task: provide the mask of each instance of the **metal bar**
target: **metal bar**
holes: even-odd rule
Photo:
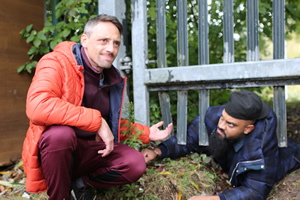
[[[167,67],[166,56],[166,25],[165,4],[165,0],[157,0],[156,3],[156,21],[157,27],[156,25],[157,33],[157,67],[159,68],[163,68]],[[171,108],[170,103],[170,98],[168,93],[166,92],[161,92],[157,95],[159,95],[160,106],[162,117],[164,123],[163,127],[165,128],[169,125],[168,124],[172,122]],[[172,129],[172,134],[170,135],[173,135],[173,131]]]
[[[161,110],[162,117],[164,122],[164,127],[165,129],[168,125],[168,124],[172,122],[171,108],[170,104],[170,100],[169,93],[164,91],[163,92],[159,92],[159,98]],[[172,129],[171,135],[174,135],[174,130]]]
[[[198,16],[199,14],[198,23],[199,35],[198,50],[199,48],[198,55],[198,63],[199,65],[204,64],[208,64],[209,62],[209,55],[208,36],[208,8],[207,0],[198,0]]]
[[[51,0],[50,4],[51,3],[52,19],[52,23],[55,27],[57,25],[58,21],[58,19],[56,17],[56,5],[58,4],[58,0]],[[57,35],[57,31],[55,30],[53,34],[53,35]],[[45,12],[45,23],[47,19],[46,12]],[[45,3],[45,11],[46,11],[46,1]]]
[[[273,1],[273,58],[276,59],[283,59],[285,56],[285,0],[276,0],[278,1]],[[286,114],[285,91],[285,87],[283,86],[273,87],[274,103],[273,101],[274,110],[277,115],[278,125],[277,124],[278,142],[278,146],[281,147],[286,147],[287,145],[287,141],[286,118]]]
[[[296,77],[293,77],[293,79],[287,79],[281,80],[283,79],[265,80],[262,79],[258,80],[247,80],[249,79],[240,80],[218,81],[214,82],[210,81],[210,82],[189,83],[178,85],[171,84],[167,85],[148,85],[149,89],[149,91],[173,91],[185,89],[194,90],[215,89],[229,89],[245,87],[246,88],[250,88],[266,86],[272,86],[293,85],[300,85],[300,76]]]
[[[181,145],[186,145],[187,135],[187,99],[188,91],[186,90],[180,90],[182,91],[178,91],[177,111],[177,135],[176,133],[177,139],[177,143]]]
[[[51,4],[52,18],[52,22],[54,26],[58,23],[58,19],[56,17],[56,5],[58,4],[58,0],[51,0]]]
[[[169,84],[176,85],[186,85],[191,83],[202,82],[209,82],[220,81],[229,82],[233,80],[249,80],[266,79],[264,80],[273,79],[271,80],[278,79],[278,80],[283,79],[287,80],[296,77],[300,77],[300,58],[293,59],[284,59],[270,60],[247,62],[239,62],[224,64],[218,64],[200,65],[180,67],[172,67],[156,69],[148,69],[144,71],[145,81],[145,85],[161,85],[161,86]]]
[[[177,0],[177,62],[179,66],[186,65],[188,65],[189,61],[188,56],[188,43],[187,22],[187,0]],[[178,144],[186,144],[187,124],[186,108],[187,100],[187,91],[178,91],[178,100],[177,105],[178,103],[177,111],[178,109],[177,116],[177,134]]]
[[[278,146],[281,147],[287,147],[287,130],[286,126],[287,122],[286,110],[285,95],[285,91],[283,86],[278,86],[280,87],[274,87],[273,93],[274,93],[273,103],[273,107],[275,112],[277,115],[277,133],[279,133],[278,136]]]
[[[199,133],[199,145],[202,146],[208,146],[209,144],[207,130],[205,126],[204,120],[205,116],[205,114],[209,106],[209,90],[205,89],[201,90],[199,90],[199,116],[200,120]]]
[[[259,14],[258,10],[259,10],[258,4],[258,0],[247,0],[247,61],[258,61],[259,59],[259,47],[258,26]]]
[[[145,63],[148,57],[147,53],[148,49],[147,22],[147,9],[145,1],[135,0],[131,0],[132,20],[132,52],[136,52],[133,55],[133,77],[134,83],[133,81],[134,95],[133,93],[134,101],[134,107],[135,119],[139,120],[142,123],[146,125],[150,125],[149,112],[149,92],[147,87],[144,83],[144,75],[146,67]]]
[[[234,44],[233,35],[234,31],[233,24],[233,0],[226,0],[222,2],[224,3],[223,4],[224,22],[223,26],[224,32],[223,36],[224,42],[224,63],[229,63],[234,62]]]
[[[276,59],[283,59],[285,54],[285,0],[275,0],[277,1],[273,1],[273,58]]]
[[[188,42],[187,23],[187,0],[177,0],[177,60],[178,66],[187,66],[189,62],[188,55]]]
[[[207,0],[198,0],[198,12],[199,18],[198,23],[199,35],[198,50],[199,48],[198,57],[198,64],[200,65],[205,64],[209,64],[209,56],[208,35],[208,5]],[[201,89],[203,90],[199,90],[199,118],[200,116],[199,125],[199,145],[206,146],[208,146],[208,138],[207,131],[205,126],[204,119],[206,111],[209,106],[209,90],[207,89]]]
[[[157,28],[156,26],[157,34],[157,67],[159,68],[163,68],[167,66],[166,61],[166,25],[165,6],[165,0],[157,0],[156,3],[156,22]]]

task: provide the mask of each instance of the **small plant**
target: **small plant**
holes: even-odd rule
[[[122,133],[126,138],[126,139],[123,143],[139,151],[143,146],[145,146],[139,138],[139,136],[144,132],[139,130],[132,124],[135,123],[137,121],[134,117],[134,106],[132,102],[128,102],[124,107],[124,111],[123,112],[126,117],[127,123],[122,125],[121,126],[121,127],[125,126],[126,127],[126,131],[121,131],[121,135]]]
[[[147,168],[147,173],[144,178],[144,186],[145,190],[144,197],[162,199],[168,199],[169,196],[171,200],[172,199],[187,199],[192,196],[196,195],[200,195],[201,193],[210,194],[215,194],[216,181],[219,180],[215,172],[206,167],[199,154],[192,154],[182,158],[176,159],[170,159],[168,158],[164,159],[158,163],[154,162],[155,170],[148,170]],[[159,188],[157,185],[159,182]]]

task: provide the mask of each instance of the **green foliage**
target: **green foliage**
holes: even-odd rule
[[[287,0],[286,3],[285,8],[286,8],[285,12],[286,16],[285,18],[286,30],[288,33],[296,32],[299,36],[300,32],[300,9],[299,4],[300,6],[300,0]]]
[[[258,90],[254,91],[254,92],[260,96],[262,100],[268,104],[268,105],[272,107],[273,105],[273,87],[269,86],[265,86],[267,87],[263,87]]]
[[[53,14],[50,8],[51,4],[51,0],[46,0],[47,12],[47,19],[44,27],[42,30],[38,31],[33,28],[33,24],[28,25],[25,29],[20,31],[21,39],[26,39],[26,43],[31,44],[29,51],[27,52],[30,61],[27,62],[23,65],[18,68],[18,73],[25,71],[32,73],[36,66],[39,59],[45,54],[53,50],[58,43],[64,41],[69,41],[80,42],[80,38],[85,24],[89,19],[95,17],[97,5],[98,0],[61,0],[56,6]]]
[[[210,90],[210,105],[212,106],[216,106],[221,105],[227,103],[228,100],[231,93],[231,90],[227,89],[229,90],[223,89],[213,89],[215,90]]]
[[[122,126],[120,127],[126,127],[125,131],[121,131],[121,135],[122,134],[126,136],[126,140],[123,143],[139,151],[141,148],[145,146],[139,138],[139,136],[144,132],[139,130],[132,124],[134,123],[138,120],[134,119],[134,106],[132,102],[129,102],[128,104],[124,106],[123,111],[124,109],[123,113],[126,117],[126,121],[127,119],[128,123],[120,125]],[[135,134],[131,134],[134,132],[135,132]]]
[[[161,114],[159,102],[155,101],[156,98],[150,98],[149,108],[149,112],[151,113],[150,117],[150,121],[155,122],[163,120],[161,119],[161,115],[159,114]],[[156,93],[155,93],[156,95],[158,94]]]
[[[98,191],[97,198],[95,199],[108,200],[116,199],[121,200],[137,200],[139,199],[138,196],[141,196],[143,192],[143,190],[140,190],[136,184],[132,183],[133,184],[128,184],[120,186],[116,186],[108,189],[103,189]]]

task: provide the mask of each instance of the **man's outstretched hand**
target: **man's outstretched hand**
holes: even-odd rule
[[[172,130],[173,126],[173,125],[171,122],[165,130],[160,130],[159,127],[161,127],[163,125],[163,121],[162,121],[160,122],[159,122],[150,127],[150,131],[149,138],[151,141],[159,141],[163,140],[169,136]]]
[[[153,141],[158,141],[163,140],[169,136],[172,130],[173,126],[173,125],[171,122],[165,130],[160,130],[159,127],[161,127],[163,124],[162,120],[161,122],[159,122],[150,127],[150,130],[149,139]],[[160,149],[158,148],[154,149],[156,150],[149,148],[144,148],[146,149],[142,149],[141,153],[143,154],[146,163],[156,158],[156,156],[160,155],[161,153]]]

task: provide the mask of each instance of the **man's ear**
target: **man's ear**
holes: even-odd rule
[[[255,127],[253,124],[249,124],[251,125],[247,125],[244,130],[244,134],[247,134],[251,132]]]
[[[81,37],[81,43],[83,47],[86,47],[87,39],[88,41],[88,36],[86,34],[82,34]]]

